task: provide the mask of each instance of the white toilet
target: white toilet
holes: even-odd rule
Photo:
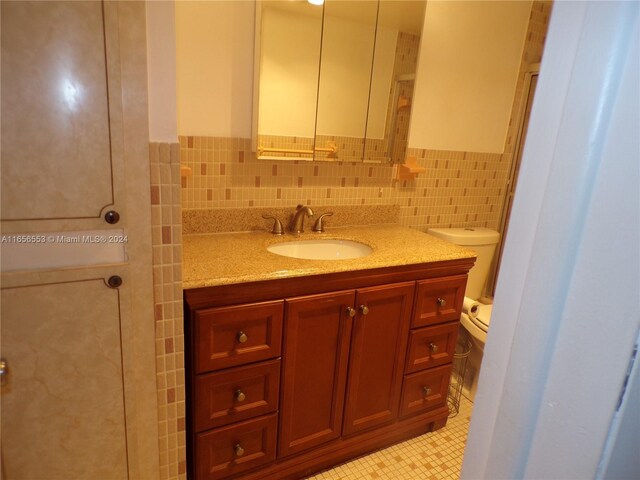
[[[474,250],[477,255],[476,263],[469,273],[465,294],[467,298],[478,301],[482,295],[500,235],[496,231],[484,228],[472,227],[474,228],[438,228],[428,229],[429,234],[458,245]],[[477,316],[473,318],[463,312],[461,316],[461,324],[469,334],[472,343],[472,347],[467,366],[467,373],[463,391],[472,401],[476,391],[479,371],[493,306],[480,303],[477,310]]]

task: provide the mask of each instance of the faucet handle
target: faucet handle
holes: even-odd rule
[[[334,212],[328,212],[319,216],[319,217],[314,224],[312,231],[321,233],[324,232],[324,226],[323,221],[324,217],[332,216]]]
[[[262,218],[266,219],[270,219],[274,220],[274,223],[272,228],[271,233],[275,235],[284,235],[284,229],[282,223],[274,216],[264,215],[263,213]]]

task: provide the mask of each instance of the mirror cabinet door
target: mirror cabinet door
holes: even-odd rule
[[[259,29],[259,64],[258,85],[257,154],[260,159],[297,159],[312,160],[315,126],[322,29],[322,8],[305,2],[277,1],[261,1],[256,25]]]
[[[391,163],[401,163],[405,160],[415,75],[426,0],[326,0],[323,6],[312,5],[305,1],[270,0],[257,3],[256,64],[257,143],[256,149],[259,159],[275,159]]]
[[[380,0],[378,17],[376,38],[364,155],[364,162],[403,163],[406,157],[413,90],[417,67],[418,55],[426,5],[426,1],[414,0]]]
[[[367,115],[375,39],[378,4],[378,0],[325,0],[317,112],[317,118],[315,136],[316,160],[325,160],[358,162],[362,161],[364,149],[364,141],[367,124]]]

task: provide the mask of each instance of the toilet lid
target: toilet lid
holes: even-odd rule
[[[484,331],[488,331],[492,310],[492,305],[486,305],[480,304],[478,307],[478,314],[476,318],[472,318],[471,321],[477,326]]]

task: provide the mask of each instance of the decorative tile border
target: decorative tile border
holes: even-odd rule
[[[185,392],[182,275],[182,214],[180,202],[180,168],[178,144],[150,143],[151,195],[152,223],[153,272],[156,336],[156,375],[158,398],[158,413],[160,464],[160,479],[186,479]]]

